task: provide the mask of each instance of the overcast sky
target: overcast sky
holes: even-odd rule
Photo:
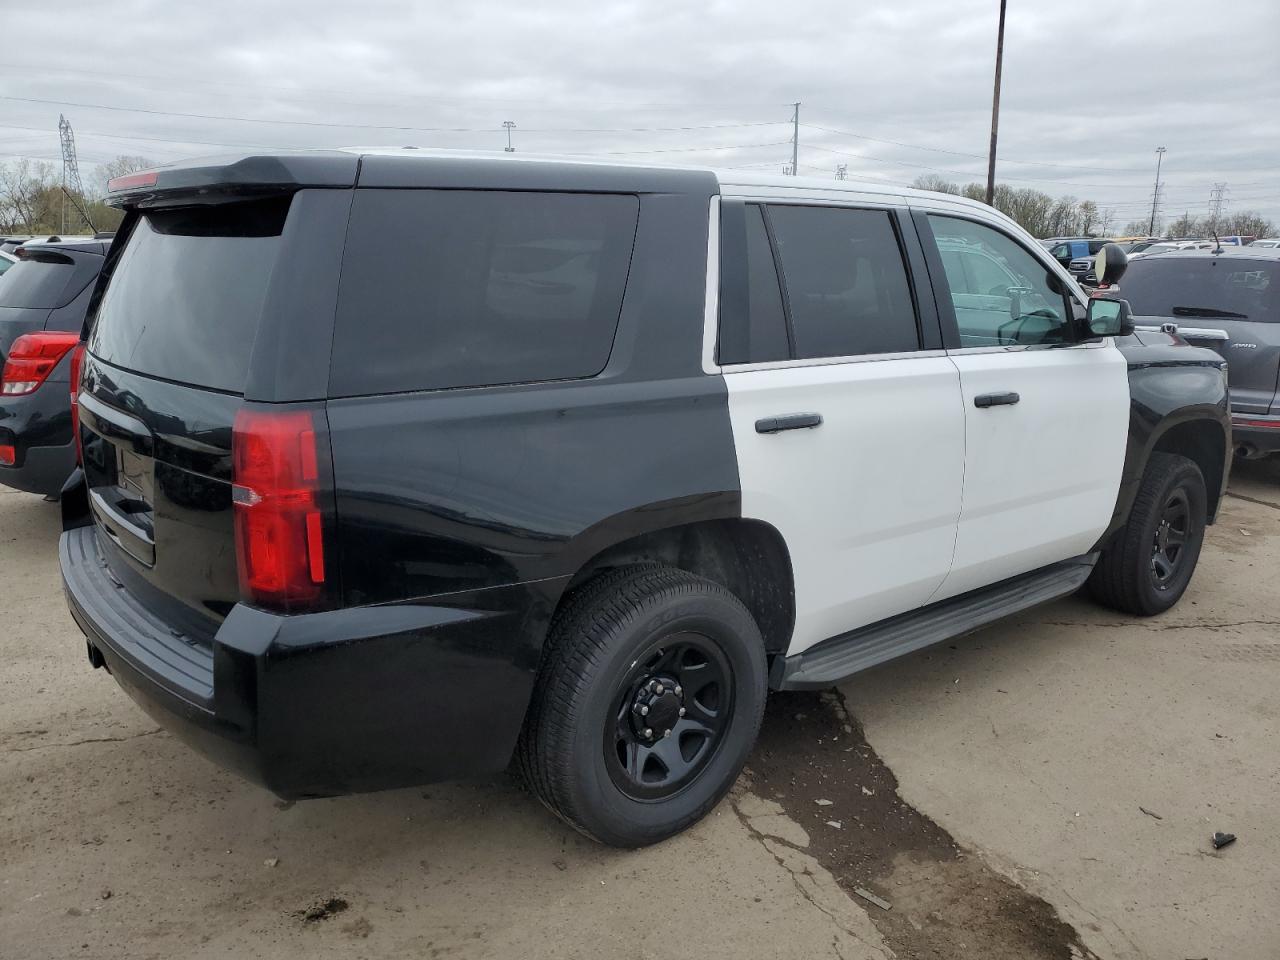
[[[58,159],[57,119],[62,111],[75,126],[82,168],[126,152],[162,161],[238,149],[373,144],[502,149],[504,120],[514,121],[513,141],[518,151],[595,154],[650,161],[738,166],[779,172],[790,159],[790,102],[801,100],[800,173],[827,178],[844,162],[850,175],[904,183],[931,171],[959,181],[985,180],[998,0],[845,0],[830,2],[641,0],[421,2],[294,0],[223,0],[215,4],[164,0],[61,1],[54,3],[5,3],[0,11],[0,154]],[[1009,0],[998,174],[1007,183],[1093,199],[1114,210],[1115,226],[1149,215],[1156,146],[1164,145],[1165,220],[1186,212],[1204,215],[1214,181],[1226,181],[1231,210],[1254,209],[1280,223],[1280,1],[1114,0]]]

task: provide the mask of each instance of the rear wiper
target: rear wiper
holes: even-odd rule
[[[1171,311],[1174,316],[1192,316],[1237,319],[1248,319],[1247,315],[1236,312],[1207,307],[1174,306]]]

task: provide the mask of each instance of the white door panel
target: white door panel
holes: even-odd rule
[[[1089,551],[1111,521],[1119,488],[1127,441],[1129,394],[1126,361],[1111,342],[1096,346],[952,354],[961,376],[967,452],[962,509],[952,569],[934,599],[944,599]],[[973,402],[980,394],[1017,392],[1018,404],[977,408]]]
[[[830,637],[927,604],[948,573],[954,549],[964,471],[965,416],[957,367],[945,356],[780,367],[766,370],[724,371],[742,488],[742,515],[772,524],[783,535],[792,559],[797,619],[789,653],[794,654]],[[818,413],[824,418],[820,427],[769,434],[756,433],[756,420],[799,413]]]

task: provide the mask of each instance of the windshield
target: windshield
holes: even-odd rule
[[[1131,263],[1121,282],[1122,295],[1130,304],[1135,315],[1172,317],[1211,316],[1280,322],[1280,263],[1236,257],[1199,257],[1172,256],[1140,259]]]

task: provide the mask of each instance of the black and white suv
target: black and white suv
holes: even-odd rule
[[[88,639],[89,654],[167,727],[286,798],[314,796],[494,772],[515,760],[550,809],[592,838],[627,847],[659,841],[700,819],[727,792],[753,746],[768,689],[812,689],[1088,584],[1103,603],[1143,616],[1167,610],[1185,590],[1226,481],[1230,430],[1223,359],[1162,333],[1131,334],[1122,302],[1086,300],[1064,269],[1010,219],[965,199],[868,185],[534,159],[461,157],[409,151],[277,154],[131,175],[112,186],[127,214],[91,306],[77,405],[83,470],[64,495],[60,561],[69,605]]]

